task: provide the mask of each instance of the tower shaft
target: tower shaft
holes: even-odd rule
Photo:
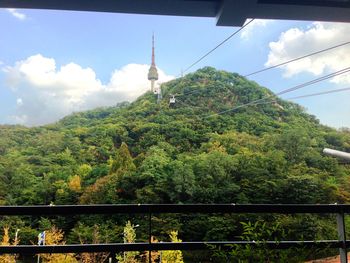
[[[156,66],[155,63],[155,59],[154,44],[154,33],[152,36],[152,60],[151,64],[152,66]]]
[[[157,93],[155,86],[155,81],[158,80],[158,74],[155,62],[155,55],[154,38],[154,33],[152,36],[152,52],[151,65],[148,74],[148,80],[152,81],[151,82],[151,91],[155,93]]]

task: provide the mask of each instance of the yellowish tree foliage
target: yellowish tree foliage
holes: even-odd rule
[[[92,167],[88,164],[83,164],[79,166],[77,172],[77,174],[83,178],[87,176],[92,170]]]
[[[215,141],[213,142],[212,142],[208,151],[209,152],[217,151],[219,152],[226,153],[226,150],[224,146],[219,143],[221,142]]]
[[[75,192],[80,192],[81,190],[81,179],[79,175],[74,175],[76,176],[73,176],[70,180],[68,184],[70,190],[74,191]]]
[[[116,257],[119,263],[139,263],[140,261],[137,257],[139,254],[139,252],[135,251],[127,251],[129,252],[124,252]],[[124,228],[124,234],[123,232],[124,238],[123,237],[124,243],[135,243],[136,238],[136,234],[135,230],[136,226],[134,226],[129,220]]]
[[[41,258],[43,263],[63,263],[61,262],[70,263],[78,263],[78,262],[74,256],[75,255],[71,253],[69,254],[40,254],[40,258]],[[50,229],[51,230],[45,231],[45,245],[64,245],[65,241],[63,240],[64,236],[64,232],[54,226]]]
[[[170,250],[168,251],[163,251],[162,254],[162,263],[184,263],[182,253],[180,250]],[[182,242],[182,240],[177,237],[178,235],[178,231],[171,231],[170,235],[171,242]]]
[[[4,234],[1,243],[2,246],[7,246],[11,245],[9,234],[9,227],[5,227],[3,228]],[[15,263],[16,261],[16,255],[5,254],[0,256],[0,262],[5,263]],[[12,245],[16,245],[18,244],[18,240],[15,240]]]
[[[113,184],[111,179],[112,179],[110,175],[97,179],[95,183],[85,188],[84,192],[81,196],[80,199],[80,203],[85,204],[98,203],[106,197],[106,192],[108,192],[109,185]]]

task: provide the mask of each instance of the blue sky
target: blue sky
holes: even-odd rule
[[[147,90],[149,86],[146,76],[150,62],[151,36],[154,31],[156,38],[156,62],[160,72],[160,82],[164,82],[176,76],[193,62],[237,29],[230,27],[216,27],[215,19],[203,18],[140,15],[84,12],[36,10],[14,10],[0,9],[0,94],[0,123],[18,123],[31,126],[53,122],[74,111],[85,110],[101,106],[110,106],[124,100],[132,100]],[[236,36],[190,70],[193,71],[204,66],[211,66],[232,72],[237,72],[243,75],[276,63],[347,41],[346,36],[350,34],[350,25],[335,23],[320,23],[297,21],[270,21],[258,20],[247,26],[243,33]],[[350,58],[346,57],[350,50],[347,46],[289,66],[265,72],[249,78],[276,92],[345,67],[350,66]],[[335,127],[350,126],[350,92],[344,92],[296,100],[325,124]],[[324,82],[284,96],[284,98],[350,86],[350,77],[346,77]]]

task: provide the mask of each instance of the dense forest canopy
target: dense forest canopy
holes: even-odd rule
[[[345,203],[350,201],[350,170],[348,166],[322,154],[322,148],[327,147],[350,152],[350,132],[345,129],[340,131],[320,124],[318,120],[299,105],[276,98],[271,91],[239,75],[206,67],[184,77],[169,82],[162,85],[164,99],[158,105],[154,95],[150,92],[142,96],[132,103],[122,103],[117,106],[76,113],[66,117],[54,124],[30,128],[19,126],[0,126],[0,204],[7,205],[123,203]],[[163,229],[158,229],[160,235],[168,230],[179,230],[180,238],[228,239],[236,233],[238,218],[213,217],[206,223],[201,222],[199,217],[194,221],[185,221],[190,230],[181,230],[183,222],[174,216]],[[77,219],[72,222],[54,222],[63,225],[72,242],[77,242],[76,232],[80,228],[89,228],[92,220]],[[244,107],[219,115],[215,114],[268,95],[277,102]],[[28,227],[25,239],[30,240],[33,231],[43,225],[42,221],[30,222],[23,219],[10,224]],[[177,94],[175,106],[168,105],[170,94]],[[298,224],[297,220],[278,218],[284,224]],[[319,229],[309,233],[312,239],[325,230]],[[323,224],[324,217],[315,224]]]

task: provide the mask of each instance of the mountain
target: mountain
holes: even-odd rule
[[[206,67],[184,77],[165,83],[162,87],[164,99],[157,105],[155,95],[148,92],[132,103],[122,103],[117,106],[76,113],[66,117],[56,123],[40,127],[0,126],[0,203],[7,205],[101,203],[335,203],[350,202],[350,171],[349,166],[339,164],[337,160],[321,155],[323,147],[329,147],[350,152],[350,132],[341,132],[321,124],[314,116],[310,115],[299,105],[279,99],[269,90],[239,75]],[[210,238],[210,233],[224,239],[238,231],[234,226],[239,218],[214,219],[206,225],[199,219],[186,222],[192,230],[182,233],[186,240],[193,238]],[[324,239],[331,239],[332,230],[327,233],[321,229],[299,234],[308,236],[311,240],[322,233]],[[230,110],[238,106],[267,96],[276,102],[253,105]],[[328,217],[316,220],[309,220],[310,228],[327,224]],[[291,220],[278,219],[282,225],[300,225],[299,219]],[[181,228],[185,222],[172,217],[170,226]],[[79,222],[70,222],[69,227],[60,222],[73,232]],[[169,99],[175,93],[176,105],[170,105]],[[77,241],[77,236],[71,235],[70,240]],[[28,224],[33,228],[33,224],[23,220],[22,224]]]
[[[159,178],[152,174],[152,184],[146,180],[141,180],[145,163],[154,156],[152,172],[160,173],[164,180],[172,180],[166,183],[176,186],[178,178],[174,181],[174,165],[189,166],[189,171],[181,171],[190,174],[195,186],[199,175],[198,159],[202,158],[206,166],[215,155],[223,155],[228,161],[218,167],[224,178],[229,178],[244,198],[238,201],[232,196],[226,200],[221,198],[225,196],[218,193],[201,198],[193,196],[193,189],[182,196],[154,193],[158,198],[142,196],[142,200],[162,202],[286,202],[297,202],[299,199],[291,200],[269,194],[269,198],[264,197],[250,197],[242,191],[242,181],[250,170],[248,185],[258,177],[262,179],[278,171],[278,179],[284,181],[299,168],[300,176],[310,175],[310,180],[317,180],[311,174],[323,174],[338,191],[330,200],[304,198],[298,202],[344,202],[348,198],[338,194],[342,191],[334,178],[341,178],[349,174],[349,170],[337,164],[336,160],[321,155],[322,148],[327,147],[350,151],[350,138],[349,133],[338,131],[320,124],[314,116],[307,114],[300,105],[276,98],[271,91],[237,74],[220,71],[207,67],[181,78],[171,81],[162,85],[164,99],[158,105],[151,91],[132,103],[121,103],[115,107],[101,108],[85,112],[75,113],[54,124],[32,128],[17,126],[1,126],[0,131],[0,164],[1,182],[4,188],[13,185],[13,194],[6,191],[0,196],[3,204],[24,204],[71,203],[79,202],[79,196],[98,179],[111,174],[110,169],[111,163],[117,156],[120,146],[125,143],[136,166],[132,180],[140,179],[141,183],[124,202],[140,201],[137,194],[144,188],[153,186]],[[69,191],[69,181],[76,176],[80,178],[80,191],[73,199],[61,200],[58,193]],[[230,110],[238,106],[267,96],[276,102],[259,104]],[[249,159],[248,171],[243,172],[240,158]],[[111,200],[96,200],[92,202],[113,202],[120,199],[115,195]],[[169,105],[170,94],[175,94],[176,101],[175,105]],[[217,175],[213,174],[205,184],[215,183]],[[27,190],[27,194],[20,193],[18,186]],[[41,184],[49,185],[49,189],[42,190]],[[89,170],[80,175],[82,166]],[[16,176],[31,179],[23,181]],[[232,161],[231,168],[225,168]],[[156,187],[147,191],[156,191]]]

